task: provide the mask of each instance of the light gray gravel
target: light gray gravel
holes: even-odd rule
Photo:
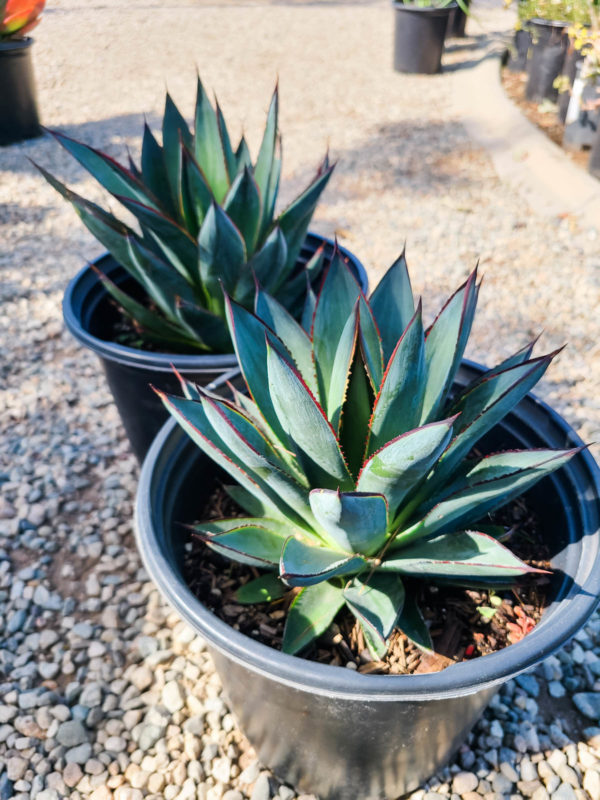
[[[227,709],[204,645],[162,602],[141,567],[132,539],[131,518],[137,471],[96,361],[63,331],[60,302],[67,279],[100,249],[25,159],[33,158],[91,197],[99,196],[89,180],[49,138],[0,150],[0,341],[3,357],[0,367],[0,618],[6,621],[0,633],[0,799],[151,800],[292,800],[298,796],[262,769]],[[44,121],[120,157],[139,150],[143,113],[156,125],[166,83],[185,112],[191,114],[196,63],[207,85],[215,88],[235,131],[243,127],[256,147],[276,73],[280,79],[286,198],[302,185],[328,145],[338,164],[314,227],[338,238],[364,261],[374,284],[406,240],[415,289],[424,293],[429,316],[479,258],[485,278],[470,356],[486,362],[501,358],[544,329],[543,350],[569,343],[539,389],[543,397],[557,407],[588,441],[600,439],[599,276],[598,233],[571,216],[548,218],[535,213],[495,175],[489,156],[470,142],[448,99],[476,51],[472,40],[452,45],[446,59],[454,68],[440,77],[404,77],[391,72],[392,15],[387,2],[177,2],[151,6],[145,2],[54,0],[36,34],[35,60]],[[596,615],[570,645],[531,674],[505,685],[451,765],[411,797],[415,800],[600,799],[600,618]]]

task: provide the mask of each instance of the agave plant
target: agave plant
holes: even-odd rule
[[[0,40],[11,38],[18,36],[23,36],[31,31],[40,22],[39,18],[45,6],[45,0],[0,0]]]
[[[318,251],[302,269],[296,263],[317,203],[333,171],[326,156],[309,186],[275,218],[281,167],[281,144],[278,131],[278,88],[272,98],[258,157],[253,164],[244,135],[234,151],[219,103],[213,107],[199,79],[193,133],[167,93],[160,145],[145,123],[140,165],[123,166],[101,152],[55,131],[52,135],[136,218],[139,230],[133,229],[99,206],[79,196],[39,166],[43,175],[71,204],[89,230],[140,285],[151,302],[150,307],[124,291],[102,275],[104,286],[147,339],[160,342],[163,346],[213,352],[231,352],[231,341],[227,330],[222,288],[243,306],[252,307],[256,279],[288,309],[302,308],[308,282],[316,282],[324,266],[323,251]]]
[[[254,314],[228,298],[226,315],[249,396],[236,392],[231,400],[219,398],[183,380],[185,398],[161,395],[167,408],[204,452],[239,482],[227,490],[249,516],[195,524],[194,531],[213,549],[231,559],[267,570],[267,574],[245,585],[237,596],[244,602],[279,597],[290,587],[299,587],[287,616],[282,649],[294,654],[323,633],[344,605],[357,618],[373,656],[382,657],[396,625],[422,649],[432,645],[413,590],[414,579],[469,585],[509,586],[526,573],[536,572],[502,545],[497,526],[485,527],[486,517],[572,458],[576,450],[519,450],[472,458],[473,445],[514,407],[542,376],[555,353],[534,358],[530,344],[456,393],[453,386],[473,321],[479,289],[475,271],[447,302],[425,333],[420,302],[415,307],[404,255],[389,269],[367,302],[340,256],[334,256],[317,298],[310,293],[299,325],[273,297],[258,289]]]

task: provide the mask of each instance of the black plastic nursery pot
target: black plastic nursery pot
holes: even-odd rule
[[[467,15],[460,6],[457,5],[452,7],[447,23],[446,38],[464,38],[466,29]],[[470,2],[464,3],[468,7]]]
[[[126,346],[111,340],[112,332],[120,314],[97,274],[91,266],[87,266],[74,277],[67,287],[63,301],[63,313],[66,326],[79,342],[93,350],[100,360],[116,405],[134,453],[141,462],[154,438],[168,416],[160,400],[150,388],[150,384],[167,392],[179,392],[179,384],[173,370],[173,366],[185,377],[201,385],[207,385],[227,374],[234,382],[239,373],[235,354],[200,355],[153,352]],[[134,280],[110,255],[106,254],[95,260],[94,265],[120,287],[126,289],[136,286]],[[317,234],[309,233],[298,259],[299,265],[307,262],[323,243],[327,258],[333,253],[334,243]],[[367,275],[359,259],[343,248],[339,248],[348,260],[364,291],[367,292]]]
[[[506,65],[509,70],[513,72],[524,72],[527,68],[528,56],[531,45],[531,35],[527,27],[523,27],[515,32],[513,43],[509,50]]]
[[[539,19],[531,19],[528,24],[532,39],[532,43],[527,66],[528,78],[526,89],[526,99],[537,102],[547,98],[555,102],[558,97],[558,89],[553,86],[554,80],[562,73],[569,42],[567,30],[569,23]]]
[[[394,70],[403,73],[434,74],[441,72],[441,61],[449,15],[455,4],[443,8],[429,7],[419,7],[397,1],[392,3],[395,10],[394,54]]]
[[[313,793],[323,800],[390,800],[415,789],[450,760],[502,682],[538,664],[567,641],[595,610],[600,589],[600,471],[588,451],[582,451],[560,470],[545,479],[526,495],[529,508],[538,515],[550,548],[553,573],[550,603],[537,627],[521,641],[496,653],[452,666],[439,673],[420,675],[367,675],[281,653],[236,631],[207,610],[188,588],[182,574],[184,550],[189,534],[179,523],[201,519],[205,502],[217,477],[216,469],[172,420],[163,426],[142,467],[136,506],[136,539],[147,571],[171,605],[206,640],[234,714],[264,764],[300,792]],[[530,394],[482,443],[484,451],[522,447],[566,448],[581,445],[580,439],[558,414]],[[462,386],[481,373],[482,367],[464,361],[457,381]]]
[[[0,147],[41,135],[41,131],[37,107],[32,55],[33,38],[24,38],[0,42]]]

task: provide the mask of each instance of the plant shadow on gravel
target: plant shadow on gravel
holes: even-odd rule
[[[156,113],[145,114],[141,113],[123,114],[83,123],[48,124],[49,129],[55,129],[68,136],[103,151],[119,160],[127,158],[127,141],[141,139],[145,119],[154,131],[159,127],[161,117]],[[0,147],[0,171],[39,175],[33,161],[50,170],[58,170],[65,180],[76,180],[85,174],[83,168],[47,133],[41,137],[6,147]]]

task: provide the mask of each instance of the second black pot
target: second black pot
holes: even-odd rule
[[[0,42],[0,145],[7,145],[41,135],[41,131],[37,107],[33,64],[31,56],[33,41],[30,37]]]
[[[558,90],[553,85],[554,81],[562,72],[569,43],[567,31],[568,26],[567,22],[560,22],[537,19],[531,19],[528,24],[532,39],[532,43],[527,67],[528,77],[526,89],[526,98],[531,101],[539,102],[544,99],[555,101],[558,97]]]
[[[443,8],[427,7],[419,7],[397,1],[392,3],[395,11],[394,53],[394,69],[401,73],[433,74],[441,72],[441,61],[449,15],[455,4]]]
[[[192,594],[183,577],[183,559],[189,534],[179,523],[200,520],[213,483],[220,478],[213,464],[171,419],[157,437],[142,468],[136,506],[136,540],[148,572],[170,604],[207,642],[233,711],[264,764],[303,793],[314,793],[323,800],[389,800],[414,790],[451,759],[497,689],[508,679],[536,665],[566,642],[595,610],[600,590],[600,471],[588,451],[581,451],[563,468],[542,480],[526,495],[528,506],[537,515],[550,551],[552,570],[551,602],[538,625],[523,640],[500,651],[428,675],[363,675],[348,669],[321,664],[277,651],[244,635],[216,617]],[[483,453],[509,448],[567,448],[581,445],[580,439],[558,414],[529,394],[479,445]],[[482,373],[480,367],[464,362],[457,384],[462,386]]]
[[[150,388],[151,384],[166,392],[177,393],[180,389],[173,367],[188,379],[204,386],[228,374],[233,381],[240,380],[236,357],[233,353],[211,355],[164,353],[139,349],[116,343],[111,338],[119,313],[96,272],[89,265],[79,272],[68,285],[63,300],[63,314],[67,328],[80,342],[95,352],[99,358],[124,427],[134,452],[141,463],[156,434],[169,416],[160,400]],[[99,269],[124,290],[131,289],[136,284],[123,267],[107,254],[93,262]],[[333,252],[335,243],[316,234],[308,233],[297,263],[304,265],[323,243],[327,260]],[[364,292],[368,289],[366,272],[358,259],[344,248],[339,248],[348,260]]]
[[[507,68],[512,72],[523,72],[527,69],[528,57],[532,42],[530,33],[525,24],[525,26],[515,32],[513,43],[509,49],[506,64]]]
[[[467,15],[463,9],[457,5],[452,7],[447,23],[446,38],[464,38],[466,29]],[[468,7],[470,6],[470,0],[464,4]]]

